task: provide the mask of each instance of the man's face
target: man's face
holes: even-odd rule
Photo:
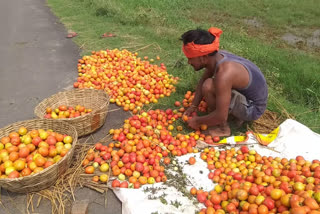
[[[205,67],[205,63],[204,62],[203,57],[196,57],[192,58],[188,58],[188,64],[189,64],[193,67],[195,71],[198,71],[204,68]]]

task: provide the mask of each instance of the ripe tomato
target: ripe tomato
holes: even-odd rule
[[[139,182],[135,182],[134,184],[134,188],[137,189],[141,188],[140,187],[140,183]]]
[[[93,174],[95,169],[93,166],[89,166],[85,168],[85,173],[88,174]]]
[[[275,189],[271,190],[271,191],[270,195],[273,200],[277,200],[281,198],[282,194],[282,191],[279,189]]]
[[[108,181],[109,177],[107,174],[102,174],[102,176],[101,174],[99,178],[102,183],[106,183]]]
[[[266,205],[269,210],[272,210],[275,206],[274,200],[270,199],[272,198],[267,197],[264,201],[263,204]]]
[[[23,148],[20,148],[19,152],[19,156],[22,158],[26,158],[29,154],[30,152],[29,148],[25,147],[21,147]]]
[[[38,150],[39,154],[40,154],[44,157],[48,156],[49,152],[49,149],[46,147],[40,147]]]
[[[247,200],[248,196],[248,195],[247,191],[240,189],[236,194],[237,199],[240,201],[242,201]]]
[[[18,146],[21,142],[21,141],[20,137],[12,137],[11,140],[11,144],[15,146]]]
[[[204,203],[205,202],[207,198],[205,194],[206,193],[201,192],[203,193],[198,193],[197,196],[197,198],[200,203]]]
[[[292,195],[290,199],[290,206],[293,208],[300,207],[300,203],[299,198],[301,198],[297,195]]]
[[[197,194],[197,189],[194,187],[193,186],[190,190],[190,194],[195,195]]]
[[[25,168],[21,171],[21,175],[23,176],[27,176],[31,174],[32,172],[30,168]]]
[[[122,188],[128,188],[128,182],[127,181],[123,181],[120,185],[119,187]]]
[[[287,195],[283,195],[280,200],[282,205],[286,206],[284,207],[289,207],[290,205],[290,199],[291,195],[289,194],[285,194]]]
[[[222,200],[220,195],[216,194],[217,195],[213,195],[211,198],[211,202],[215,205],[216,205],[220,204]]]
[[[231,203],[230,203],[226,206],[226,211],[227,209],[228,213],[230,213],[234,211],[236,211],[237,208],[236,208],[235,204]]]
[[[46,161],[46,159],[44,157],[40,156],[36,158],[35,161],[36,165],[39,167],[41,167],[45,165]]]
[[[99,181],[99,176],[93,176],[92,181],[97,182]]]
[[[309,197],[304,200],[304,204],[310,208],[312,210],[319,209],[319,206],[316,200],[310,197]]]
[[[19,178],[20,176],[19,172],[15,170],[11,172],[8,176],[8,178]]]
[[[200,127],[201,130],[204,131],[208,129],[208,126],[205,124],[201,124]]]
[[[190,165],[194,165],[196,163],[196,159],[194,157],[190,157],[188,162],[189,162]]]
[[[267,206],[262,204],[262,206],[261,204],[258,208],[258,213],[261,214],[268,214],[269,212],[268,208],[267,207]]]
[[[151,170],[150,172],[150,176],[154,178],[158,177],[159,173],[157,170]]]
[[[15,169],[18,171],[20,171],[24,169],[25,167],[25,161],[23,160],[16,160],[13,164]]]
[[[16,161],[19,157],[19,153],[17,152],[11,152],[9,155],[9,160],[13,161],[12,162]]]
[[[252,186],[249,191],[250,194],[253,195],[258,196],[260,192],[259,191],[258,187],[256,186]]]
[[[249,148],[246,146],[241,146],[241,148],[240,149],[243,154],[248,153],[249,152]]]
[[[291,209],[290,212],[290,213],[295,214],[306,214],[307,212],[306,213],[305,208],[301,207],[295,207]]]
[[[213,139],[214,142],[219,142],[220,141],[220,137],[218,136],[214,136]]]
[[[174,105],[177,107],[178,107],[182,104],[178,101],[175,101]]]
[[[47,168],[54,164],[54,162],[52,161],[48,161],[44,164],[44,168]]]
[[[118,187],[120,187],[120,181],[118,180],[113,180],[112,185],[113,188]]]

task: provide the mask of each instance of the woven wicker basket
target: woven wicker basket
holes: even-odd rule
[[[67,118],[59,119],[67,122],[74,126],[76,129],[79,137],[89,134],[93,132],[99,128],[104,124],[108,111],[109,101],[109,97],[106,92],[102,90],[88,89],[74,89],[69,91],[60,92],[50,97],[45,99],[40,103],[36,107],[34,113],[39,118],[43,118],[46,113],[46,108],[50,107],[53,109],[57,108],[61,105],[73,106],[80,105],[92,109],[92,112],[79,117],[73,118]]]
[[[51,129],[55,132],[68,135],[72,137],[73,141],[72,146],[68,153],[58,162],[38,173],[24,177],[17,178],[11,179],[8,178],[4,179],[0,179],[0,187],[8,190],[12,192],[25,193],[38,191],[47,188],[51,186],[55,183],[59,176],[67,170],[70,165],[72,158],[75,146],[78,138],[76,129],[71,125],[63,121],[59,121],[42,119],[36,119],[30,120],[17,122],[10,125],[1,129],[0,130],[0,138],[8,136],[10,132],[16,131],[22,126],[26,127],[29,131],[35,129],[45,129],[43,130]]]

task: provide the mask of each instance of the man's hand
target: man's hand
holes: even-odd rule
[[[195,116],[193,117],[187,121],[187,122],[190,128],[191,126],[191,128],[196,130],[199,129],[201,124],[200,124],[196,121],[198,121],[198,116]]]
[[[184,113],[185,116],[186,114],[189,118],[192,114],[192,113],[196,111],[197,109],[197,107],[193,105],[189,107]]]

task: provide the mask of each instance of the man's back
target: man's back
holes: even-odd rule
[[[262,115],[266,108],[268,96],[268,87],[265,78],[260,70],[255,64],[248,60],[233,54],[226,51],[219,51],[218,53],[224,57],[216,64],[216,72],[221,64],[228,62],[238,63],[242,65],[247,71],[249,75],[249,81],[247,86],[242,88],[233,88],[245,96],[249,102],[251,102],[254,108],[252,110],[253,112],[252,117],[252,121],[258,118]]]

